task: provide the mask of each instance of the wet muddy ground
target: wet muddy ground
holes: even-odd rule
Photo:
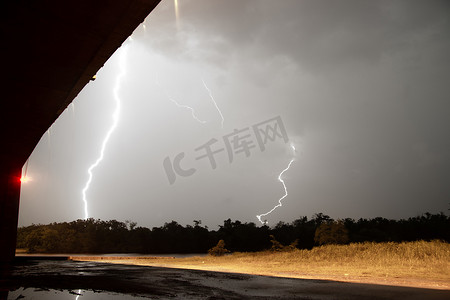
[[[440,290],[340,282],[323,280],[297,279],[204,271],[166,268],[111,264],[92,262],[83,262],[64,260],[25,260],[16,263],[6,275],[2,276],[0,289],[3,291],[0,299],[74,299],[78,300],[87,299],[134,299],[138,297],[153,299],[333,299],[409,299],[450,299],[450,290]]]

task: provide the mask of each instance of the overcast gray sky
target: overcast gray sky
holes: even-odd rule
[[[417,1],[347,1],[179,0],[178,23],[173,1],[163,1],[104,66],[42,138],[29,159],[26,175],[33,179],[22,186],[19,225],[77,220],[85,217],[82,191],[89,177],[87,170],[99,157],[103,141],[113,122],[112,116],[116,108],[114,93],[116,87],[120,105],[117,125],[106,145],[103,159],[93,171],[92,183],[86,193],[89,217],[136,221],[141,226],[160,226],[173,219],[184,225],[198,219],[212,228],[229,218],[258,223],[256,215],[270,211],[284,194],[283,184],[276,179],[292,158],[296,158],[283,176],[288,193],[281,206],[265,218],[271,225],[322,212],[334,218],[369,217],[405,218],[427,212],[448,212],[450,197],[450,2],[429,0]],[[264,152],[259,146],[252,126],[279,116],[290,140],[287,144],[281,137],[266,141]],[[172,184],[163,163],[167,160],[173,163],[179,153],[185,153],[180,165],[182,169],[196,169],[190,176],[177,176]],[[237,135],[241,140],[231,146],[250,142],[249,154],[233,147],[233,161],[229,158],[224,137],[236,130],[244,130]],[[206,152],[197,148],[216,140],[211,150],[225,149],[215,154],[216,168],[212,168],[208,158],[197,159]],[[193,107],[194,115],[183,106]],[[295,156],[289,144],[296,145]]]

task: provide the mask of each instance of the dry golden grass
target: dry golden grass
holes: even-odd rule
[[[356,243],[348,245],[330,245],[313,248],[312,250],[296,250],[288,252],[276,252],[237,253],[221,257],[208,256],[204,257],[175,258],[171,259],[163,258],[114,258],[102,257],[101,262],[107,262],[194,269],[219,271],[299,278],[307,278],[326,279],[355,282],[377,283],[450,289],[450,244],[438,241],[427,242],[421,241],[403,243]],[[72,258],[76,260],[101,260],[98,258]]]

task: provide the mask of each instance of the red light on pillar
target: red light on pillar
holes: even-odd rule
[[[23,176],[19,179],[21,183],[25,183],[31,181],[31,178],[27,176]]]

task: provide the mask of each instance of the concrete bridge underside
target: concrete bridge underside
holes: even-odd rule
[[[20,191],[20,180],[22,167],[40,139],[45,132],[109,58],[144,20],[161,0],[32,0],[14,0],[0,3],[0,23],[1,37],[0,55],[2,62],[1,74],[0,127],[1,144],[0,151],[0,263],[7,263],[13,260],[15,253]]]

